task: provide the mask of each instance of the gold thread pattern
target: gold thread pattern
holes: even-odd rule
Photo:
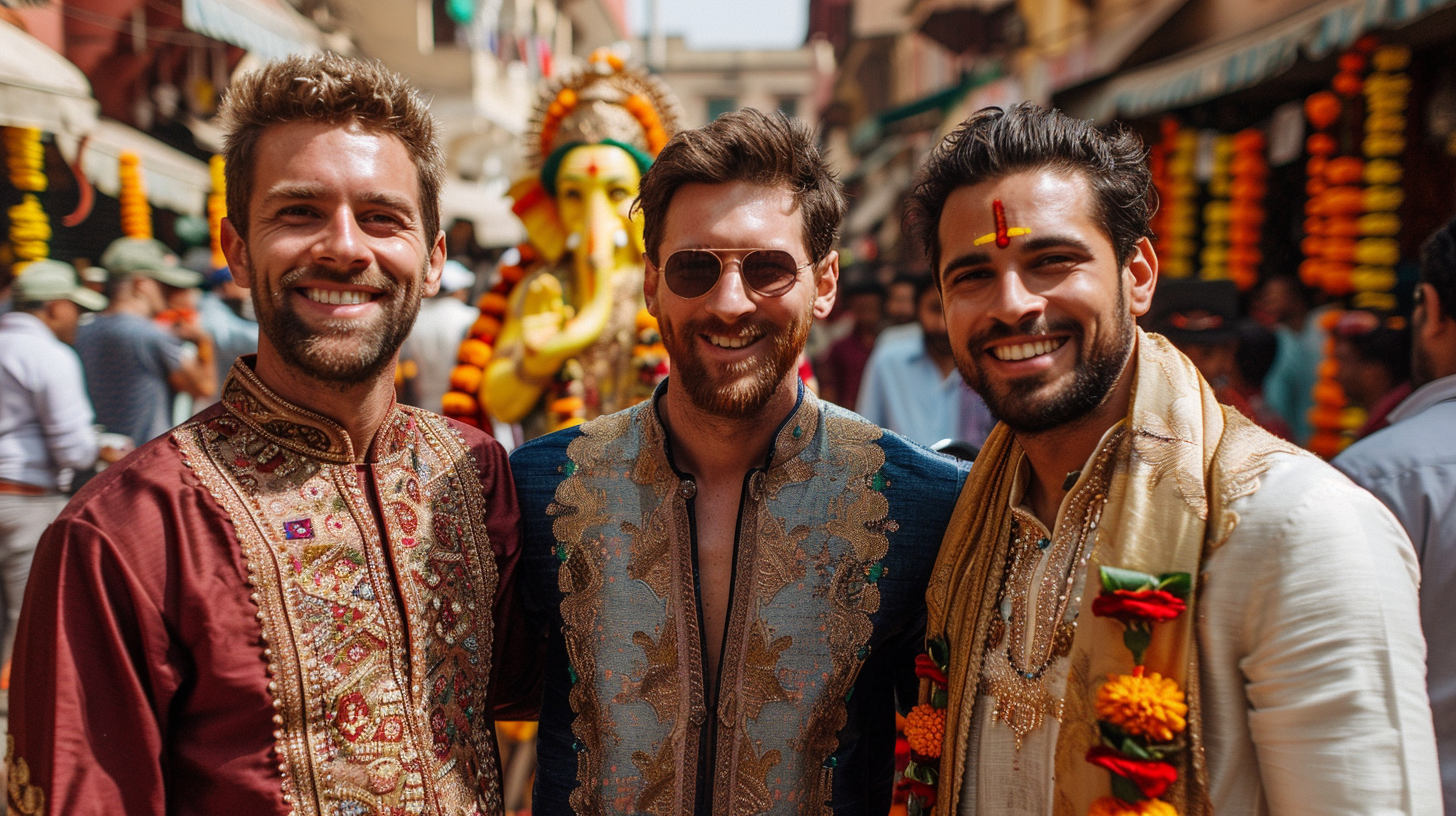
[[[7,772],[7,816],[38,816],[46,811],[46,797],[44,792],[39,786],[31,784],[29,767],[26,760],[16,755],[13,736],[7,734],[5,761]]]

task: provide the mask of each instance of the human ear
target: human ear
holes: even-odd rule
[[[813,309],[814,316],[818,319],[826,319],[832,311],[837,295],[837,285],[839,274],[838,251],[831,251],[822,262],[823,268],[816,278],[816,293]]]
[[[1143,236],[1134,246],[1133,254],[1122,271],[1126,278],[1130,313],[1136,316],[1141,316],[1147,313],[1150,307],[1158,276],[1159,263],[1149,237]]]
[[[652,316],[660,320],[657,297],[659,282],[659,271],[651,259],[644,256],[644,266],[643,291],[646,307]]]
[[[235,228],[230,218],[224,217],[221,221],[220,235],[223,252],[228,264],[229,270],[236,284],[245,288],[252,288],[250,263],[245,242]]]

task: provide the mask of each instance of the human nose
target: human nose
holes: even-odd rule
[[[351,269],[369,265],[371,260],[366,237],[350,208],[341,207],[324,224],[313,247],[314,262],[340,269]]]
[[[708,312],[726,323],[731,323],[754,311],[756,307],[747,290],[747,286],[742,274],[741,261],[724,262],[717,283],[709,293],[705,307]]]
[[[1040,315],[1045,310],[1046,298],[1029,288],[1019,270],[1010,268],[998,277],[993,301],[988,310],[989,316],[1009,326],[1017,326]]]

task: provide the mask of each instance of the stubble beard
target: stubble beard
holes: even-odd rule
[[[272,292],[264,293],[255,287],[252,291],[253,306],[260,329],[286,365],[329,387],[344,389],[371,381],[383,373],[412,329],[419,310],[422,294],[419,285],[402,285],[380,272],[350,275],[323,268],[302,267],[286,273]],[[381,314],[365,324],[352,320],[327,320],[315,326],[305,322],[294,308],[291,297],[294,287],[304,280],[367,286],[383,290],[378,298]],[[427,270],[422,266],[420,280]]]
[[[1087,343],[1083,326],[1071,320],[1049,322],[1042,318],[1018,327],[999,326],[972,340],[955,354],[957,368],[968,385],[981,396],[994,417],[1016,433],[1026,435],[1041,433],[1081,420],[1101,406],[1116,385],[1132,351],[1135,335],[1133,320],[1129,314],[1120,324],[1116,333],[1094,346]],[[1051,393],[1043,393],[1049,384],[1045,377],[1039,376],[996,382],[986,375],[982,361],[986,343],[1004,337],[1069,333],[1067,343],[1076,343],[1079,351],[1071,382]]]
[[[661,322],[661,333],[671,361],[673,385],[684,388],[693,406],[708,414],[730,420],[757,419],[791,371],[796,371],[799,354],[807,341],[812,318],[812,301],[804,312],[776,333],[770,324],[754,323],[743,326],[731,327],[716,319],[689,321],[679,330],[671,320],[665,319]],[[695,339],[700,334],[736,335],[746,329],[755,330],[761,327],[769,336],[769,346],[765,355],[758,355],[727,367],[716,375],[712,373],[699,352]]]

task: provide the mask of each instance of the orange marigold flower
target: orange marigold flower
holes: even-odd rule
[[[1101,798],[1093,802],[1088,812],[1088,816],[1179,816],[1176,810],[1172,805],[1157,799],[1150,799],[1135,803],[1128,803],[1118,798],[1109,796]]]
[[[1146,737],[1157,742],[1171,741],[1186,728],[1187,707],[1184,694],[1174,681],[1155,672],[1143,674],[1112,675],[1097,693],[1096,711],[1099,718],[1112,723],[1127,733]]]
[[[914,707],[906,718],[904,735],[914,754],[931,759],[939,758],[941,752],[945,723],[945,712],[928,704],[921,704]]]

